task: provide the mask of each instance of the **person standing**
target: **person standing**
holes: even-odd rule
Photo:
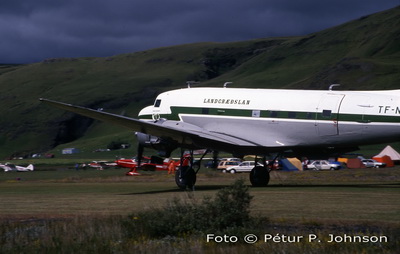
[[[173,160],[171,160],[169,161],[168,170],[168,174],[174,174],[175,172],[175,164]]]

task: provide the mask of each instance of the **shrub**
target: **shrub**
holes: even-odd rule
[[[181,236],[198,232],[218,232],[228,228],[244,227],[250,220],[250,204],[252,197],[248,191],[248,187],[244,185],[244,180],[238,180],[231,186],[220,190],[214,198],[207,197],[201,202],[196,202],[196,200],[184,201],[178,199],[174,199],[166,206],[162,208],[155,208],[148,211],[144,211],[135,216],[131,216],[127,224],[130,234],[147,237]]]

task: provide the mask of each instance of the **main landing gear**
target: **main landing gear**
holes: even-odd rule
[[[263,159],[263,166],[259,165],[259,164],[256,156],[255,160],[255,164],[256,166],[251,170],[249,178],[250,178],[250,181],[253,187],[264,187],[268,185],[270,178],[269,170],[265,156]]]
[[[196,177],[197,173],[193,168],[193,150],[188,153],[184,154],[184,150],[182,148],[181,152],[181,156],[180,165],[176,171],[175,176],[175,181],[177,185],[180,189],[185,190],[188,188],[189,190],[193,190],[196,182]]]
[[[200,169],[194,170],[193,165],[193,150],[185,154],[183,149],[181,153],[181,158],[180,165],[178,169],[175,174],[175,181],[178,187],[183,190],[189,189],[190,190],[194,190],[194,185],[195,187],[197,173]],[[255,158],[256,166],[250,171],[250,181],[253,187],[264,187],[268,185],[270,178],[269,170],[267,162],[265,156],[263,159],[263,166],[259,163],[257,157]],[[200,159],[200,163],[203,158],[209,151],[206,151]]]
[[[190,190],[194,190],[195,182],[196,184],[197,174],[200,169],[200,167],[202,160],[206,154],[210,152],[209,150],[206,150],[204,154],[202,156],[199,161],[199,165],[194,165],[193,160],[193,150],[185,154],[183,148],[181,151],[181,158],[180,165],[178,169],[175,174],[175,181],[178,187],[183,190],[189,189]],[[196,170],[195,171],[194,166],[196,166]]]
[[[256,166],[251,170],[250,175],[250,181],[253,187],[264,187],[268,185],[270,178],[269,171],[267,167],[263,166]]]
[[[179,167],[175,174],[175,181],[178,187],[183,190],[190,189],[188,190],[193,190],[196,182],[196,173],[192,167],[190,166],[182,166],[184,167]]]

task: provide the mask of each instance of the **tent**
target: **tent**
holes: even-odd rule
[[[359,158],[352,158],[347,160],[347,168],[352,169],[360,168],[364,168],[366,167],[361,161]]]
[[[282,165],[282,170],[287,171],[303,171],[301,161],[296,158],[286,158],[288,159],[283,159],[280,161]]]
[[[373,159],[380,161],[376,158],[381,158],[385,156],[389,156],[390,157],[392,161],[400,161],[400,154],[394,149],[389,145],[385,147],[379,154],[374,156]]]
[[[392,158],[386,155],[385,155],[381,157],[373,157],[373,159],[379,162],[385,163],[386,165],[386,167],[394,167],[394,163],[392,159],[390,159]]]

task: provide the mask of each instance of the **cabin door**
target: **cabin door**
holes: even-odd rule
[[[340,108],[344,95],[338,94],[325,94],[321,99],[318,105],[316,112],[316,119],[315,124],[317,132],[320,136],[337,135],[339,134],[339,114]]]
[[[361,124],[362,128],[362,134],[367,133],[371,122],[371,116],[374,114],[369,114],[367,113],[372,113],[374,109],[374,107],[370,102],[370,97],[368,96],[363,95],[361,96],[356,96],[353,100],[357,103],[354,107],[355,111],[359,114],[356,114],[354,120],[359,124]],[[355,131],[359,131],[358,127]]]

